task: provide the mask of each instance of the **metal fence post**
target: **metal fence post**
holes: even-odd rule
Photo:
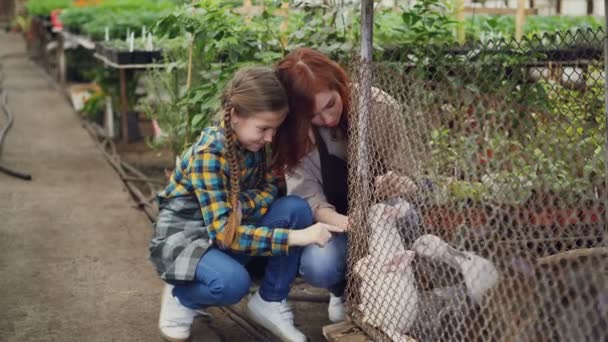
[[[371,89],[372,77],[371,72],[371,65],[373,49],[373,0],[363,0],[361,3],[362,19],[361,36],[361,65],[359,79],[360,93],[358,97],[358,114],[356,125],[358,138],[356,142],[357,153],[356,160],[356,178],[362,181],[359,183],[363,196],[360,198],[369,198],[369,183],[368,185],[369,162],[368,143],[371,109],[371,102],[372,98]]]
[[[604,0],[604,9],[605,21],[603,42],[604,54],[604,94],[606,117],[605,135],[604,150],[604,167],[605,165],[604,183],[608,183],[608,82],[605,80],[608,76],[608,0]],[[604,194],[604,211],[605,221],[608,225],[608,194]],[[603,242],[604,244],[608,243],[608,232],[604,231]]]

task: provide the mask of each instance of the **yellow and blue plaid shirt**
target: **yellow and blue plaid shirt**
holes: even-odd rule
[[[157,196],[167,199],[194,195],[198,200],[204,223],[207,229],[210,240],[221,244],[224,237],[223,230],[233,209],[229,201],[229,164],[225,156],[227,152],[223,127],[208,127],[202,132],[198,141],[182,155],[171,176],[169,185]],[[236,232],[234,242],[228,247],[232,250],[252,255],[283,255],[288,253],[288,229],[263,227],[256,224],[266,213],[278,194],[277,182],[271,170],[266,170],[266,175],[258,175],[259,171],[258,165],[266,158],[264,150],[253,153],[239,146],[238,150],[241,155],[240,201],[242,209],[242,221]],[[259,177],[263,177],[262,181],[258,182]]]

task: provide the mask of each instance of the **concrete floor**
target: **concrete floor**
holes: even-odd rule
[[[32,174],[33,180],[28,182],[0,174],[0,319],[0,341],[159,341],[156,325],[161,283],[147,259],[147,246],[151,229],[146,217],[133,207],[133,202],[120,180],[96,147],[65,99],[39,68],[24,55],[24,45],[21,36],[0,33],[0,56],[11,55],[0,60],[4,73],[9,105],[15,116],[15,122],[3,145],[2,165]],[[0,122],[6,122],[3,115]]]

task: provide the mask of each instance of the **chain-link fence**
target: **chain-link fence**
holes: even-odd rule
[[[458,341],[598,341],[608,339],[608,255],[606,221],[606,116],[604,106],[603,32],[580,31],[526,39],[520,42],[490,41],[474,48],[438,48],[385,51],[371,67],[372,98],[361,99],[365,79],[362,64],[350,63],[350,73],[354,82],[349,161],[349,195],[351,227],[349,242],[348,306],[350,317],[375,340]],[[368,125],[356,125],[364,114],[368,116]],[[369,114],[357,104],[372,104]]]

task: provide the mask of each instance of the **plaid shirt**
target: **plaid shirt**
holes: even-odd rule
[[[162,278],[174,280],[192,280],[198,262],[212,241],[222,242],[224,238],[224,227],[233,208],[229,202],[229,165],[225,157],[226,149],[223,128],[209,127],[203,131],[198,141],[184,153],[178,162],[166,189],[158,194],[160,211],[158,220],[155,224],[155,234],[150,245],[150,257]],[[264,227],[256,225],[266,213],[276,197],[278,192],[275,178],[269,169],[265,175],[259,175],[257,165],[263,162],[265,155],[263,150],[256,153],[251,152],[239,147],[238,150],[241,155],[241,188],[240,201],[242,209],[242,225],[237,228],[234,240],[229,249],[251,255],[284,255],[288,253],[287,240],[289,229]],[[257,188],[257,181],[260,177],[264,177]]]

